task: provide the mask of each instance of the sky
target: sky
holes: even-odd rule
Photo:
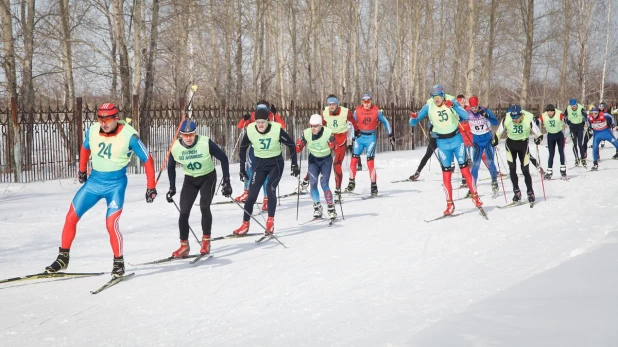
[[[309,197],[301,195],[296,221],[296,197],[281,198],[275,219],[275,233],[288,249],[271,240],[259,245],[253,242],[257,237],[212,242],[212,258],[193,265],[184,260],[166,264],[143,266],[129,265],[167,257],[178,247],[177,209],[166,201],[167,175],[162,176],[154,204],[145,203],[145,176],[131,174],[120,224],[128,273],[137,275],[95,296],[89,293],[108,280],[113,256],[104,224],[105,206],[102,201],[82,217],[71,252],[69,272],[108,272],[100,277],[28,281],[0,284],[0,340],[4,346],[164,346],[180,344],[210,346],[618,346],[618,286],[616,282],[618,241],[614,217],[617,204],[612,183],[618,168],[618,161],[610,160],[615,151],[609,145],[601,151],[600,171],[592,172],[579,168],[569,170],[570,181],[540,181],[539,173],[532,170],[538,205],[496,209],[506,203],[504,194],[492,200],[488,170],[481,169],[478,187],[489,221],[482,218],[469,200],[456,201],[456,210],[464,215],[427,224],[424,220],[440,216],[445,206],[440,170],[435,158],[425,167],[418,182],[390,183],[413,174],[425,149],[379,153],[375,156],[380,198],[363,200],[358,196],[345,196],[338,220],[329,228],[325,222],[298,225],[311,219],[312,209]],[[66,211],[80,184],[75,179],[0,185],[0,279],[40,272],[56,258]],[[213,205],[213,236],[227,235],[241,224],[242,212],[235,204]],[[355,191],[366,197],[371,189],[367,170],[358,172]],[[287,165],[281,183],[281,194],[292,192],[297,184]],[[237,180],[238,164],[231,165],[234,197],[241,193],[242,183]],[[200,236],[200,212],[195,206],[189,223]],[[543,144],[539,148],[542,165],[547,168],[547,150]],[[506,200],[512,197],[512,184],[505,178]],[[567,167],[573,166],[573,156],[567,143]],[[200,247],[190,234],[192,253]],[[456,189],[454,197],[464,197],[465,189]],[[500,158],[505,159],[503,142],[499,148]],[[261,232],[254,221],[250,232]],[[344,171],[344,186],[349,175]],[[531,152],[537,156],[531,140]]]

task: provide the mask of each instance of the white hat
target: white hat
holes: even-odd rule
[[[318,114],[314,114],[312,115],[311,115],[309,123],[311,124],[309,125],[322,125],[323,123],[322,116]]]

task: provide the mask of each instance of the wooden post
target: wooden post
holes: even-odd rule
[[[74,109],[74,115],[75,135],[77,139],[76,149],[76,153],[75,158],[77,163],[79,162],[79,158],[82,142],[83,144],[83,132],[84,134],[82,119],[82,109],[83,101],[82,97],[76,97],[76,105]]]
[[[136,129],[139,133],[139,95],[135,94],[133,94],[132,101],[132,127]]]
[[[12,144],[10,140],[8,145],[13,147],[13,162],[14,166],[13,169],[14,178],[14,182],[18,183],[22,183],[21,174],[21,142],[19,130],[18,117],[18,110],[17,97],[11,97],[11,117],[13,129],[8,130],[12,130]]]
[[[395,106],[394,102],[391,102],[391,129],[393,136],[395,133]]]

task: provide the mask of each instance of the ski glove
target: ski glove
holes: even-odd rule
[[[78,181],[83,184],[84,183],[86,182],[87,178],[87,172],[83,171],[79,171],[78,174]]]
[[[489,118],[489,116],[485,109],[481,109],[479,112],[479,114],[485,118]]]
[[[450,100],[446,100],[444,103],[445,106],[449,108],[452,108],[453,106],[453,102]]]
[[[277,108],[273,105],[271,104],[270,108],[270,112],[274,115],[275,114],[277,114]]]
[[[232,193],[232,188],[230,182],[230,178],[228,177],[224,177],[221,184],[222,188],[222,192],[223,196],[227,197],[231,197]]]
[[[292,164],[291,167],[292,172],[291,175],[295,177],[298,177],[300,174],[300,170],[297,164]]]
[[[497,134],[494,134],[494,136],[492,140],[492,146],[495,147],[498,145],[499,141]]]
[[[166,199],[168,203],[172,203],[173,201],[173,197],[176,193],[176,191],[175,187],[170,187],[166,195]]]
[[[242,182],[248,181],[249,178],[247,174],[245,169],[244,168],[244,164],[239,173],[241,183]]]
[[[389,140],[391,147],[392,151],[395,151],[395,138],[393,133],[392,132],[389,136]]]
[[[539,136],[534,139],[534,143],[537,145],[540,145],[542,140],[543,140],[543,135],[541,135]]]
[[[247,121],[250,119],[251,115],[247,113],[248,114],[244,114],[243,117],[244,120]]]
[[[418,118],[418,114],[414,112],[410,112],[410,118],[416,119]]]
[[[359,130],[355,130],[355,137],[358,138],[361,136],[361,131]]]
[[[151,189],[147,189],[146,194],[146,202],[148,203],[152,203],[157,195],[156,187]]]

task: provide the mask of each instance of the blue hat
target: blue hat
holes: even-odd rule
[[[182,123],[180,129],[180,133],[183,134],[188,134],[195,133],[196,131],[196,126],[195,122],[190,119],[185,119]]]
[[[269,109],[268,105],[264,104],[258,104],[256,108],[256,110],[260,110],[261,109],[265,110],[269,110]]]
[[[606,105],[604,101],[601,101],[599,105],[599,109],[605,109]]]
[[[366,94],[368,93],[364,94],[363,93],[362,100],[371,100],[371,98],[370,94]]]
[[[327,98],[327,104],[337,104],[338,106],[339,102],[338,99],[336,97],[332,96]]]
[[[516,104],[514,105],[512,105],[509,111],[510,113],[511,118],[515,118],[513,119],[519,118],[522,114],[522,110],[520,105]]]
[[[574,106],[577,105],[577,102],[575,98],[573,98],[569,100],[569,104],[570,106]]]
[[[439,96],[444,97],[445,95],[443,87],[440,85],[436,85],[432,87],[430,94],[432,97],[435,96]]]

